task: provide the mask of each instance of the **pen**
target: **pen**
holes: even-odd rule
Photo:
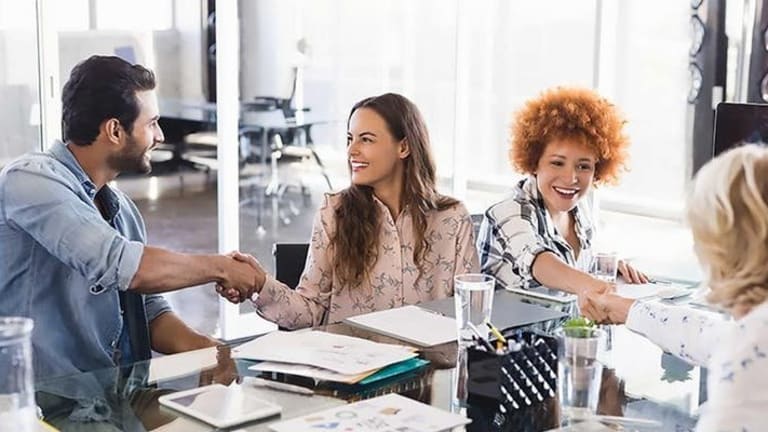
[[[486,326],[490,329],[491,332],[497,339],[499,341],[506,345],[508,343],[506,339],[498,329],[494,325],[489,322],[491,321],[485,321]]]
[[[467,322],[467,326],[472,330],[476,337],[480,342],[488,351],[492,353],[496,351],[495,350],[494,348],[490,343],[471,322]]]
[[[252,377],[252,385],[259,387],[264,387],[276,390],[305,395],[309,396],[314,395],[314,391],[310,389],[300,386],[286,383],[268,380],[261,378],[256,377]]]
[[[487,340],[478,338],[475,334],[472,337],[472,341],[476,343],[480,343],[481,347],[485,351],[491,353],[495,352],[492,345]]]
[[[662,285],[673,285],[673,283],[669,281],[665,280],[662,280],[654,278],[648,278],[648,283]]]

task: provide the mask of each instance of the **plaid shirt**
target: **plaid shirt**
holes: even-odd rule
[[[591,244],[593,236],[593,226],[590,209],[592,200],[591,194],[579,201],[572,211],[575,221],[575,228],[581,249],[577,261],[573,250],[564,237],[558,233],[539,193],[535,176],[530,176],[519,182],[510,197],[490,207],[485,213],[478,236],[481,272],[495,276],[499,285],[503,287],[514,287],[526,289],[541,286],[532,276],[532,265],[537,255],[546,251],[552,252],[573,267],[587,271],[591,260]]]

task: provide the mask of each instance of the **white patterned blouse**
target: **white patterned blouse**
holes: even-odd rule
[[[768,302],[758,306],[739,320],[731,321],[723,320],[712,314],[683,307],[676,307],[650,302],[636,302],[630,310],[626,324],[628,328],[645,336],[665,350],[692,364],[708,368],[708,401],[703,405],[697,427],[697,432],[755,432],[768,430]]]

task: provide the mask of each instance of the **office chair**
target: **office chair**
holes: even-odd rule
[[[288,98],[283,98],[268,96],[256,96],[250,101],[243,104],[245,109],[255,111],[265,111],[278,109],[281,110],[285,119],[295,119],[296,113],[300,110],[293,106],[296,91],[296,87],[298,76],[298,67],[292,67],[293,78],[290,93]],[[310,108],[305,107],[301,108],[301,112],[309,112]]]
[[[273,246],[273,253],[275,273],[275,278],[292,289],[294,289],[298,286],[300,279],[305,267],[308,254],[309,243],[275,243]]]
[[[264,152],[261,148],[266,147],[266,142],[255,142],[263,145],[258,149],[261,158],[267,157],[271,158],[276,156],[283,161],[303,161],[312,159],[320,168],[329,190],[333,190],[333,186],[327,173],[325,165],[319,155],[314,148],[314,143],[311,133],[312,124],[296,124],[296,112],[309,112],[311,108],[305,107],[297,109],[294,105],[298,76],[298,67],[292,67],[293,76],[290,93],[288,98],[265,96],[256,96],[250,101],[243,103],[243,111],[248,112],[259,112],[280,110],[285,121],[285,126],[267,128],[265,136],[272,151],[266,155],[260,154]]]
[[[287,192],[295,190],[306,206],[310,195],[310,190],[306,185],[302,176],[298,175],[288,181],[280,176],[279,167],[286,163],[302,163],[312,160],[317,163],[328,187],[332,191],[332,184],[322,161],[314,148],[311,133],[312,123],[296,123],[296,114],[298,110],[293,105],[298,79],[297,68],[293,68],[293,77],[290,94],[287,98],[260,96],[242,104],[243,112],[243,122],[241,130],[249,144],[244,147],[251,150],[245,160],[262,162],[264,168],[269,170],[262,195],[255,199],[248,199],[247,202],[258,202],[258,235],[267,232],[262,223],[262,214],[266,198],[271,200],[273,223],[289,224],[300,212],[300,206],[294,195]],[[270,116],[269,110],[281,117],[275,122],[275,116]],[[301,108],[302,113],[310,108]]]

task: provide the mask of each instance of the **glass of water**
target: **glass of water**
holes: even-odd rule
[[[0,317],[0,372],[0,426],[0,432],[31,432],[37,430],[37,415],[34,396],[31,343],[30,339],[34,321],[28,318],[16,317]]]
[[[455,312],[459,342],[463,347],[472,344],[472,336],[479,332],[484,336],[488,335],[488,329],[484,323],[490,321],[495,283],[495,277],[483,274],[461,274],[454,277],[454,288]]]
[[[614,283],[616,282],[618,267],[618,254],[615,252],[599,252],[593,256],[591,268],[591,274],[596,278],[610,283]]]
[[[572,420],[583,419],[596,413],[599,398],[603,366],[598,360],[604,347],[605,331],[598,328],[588,327],[570,327],[556,330],[555,335],[558,340],[558,391],[565,425]]]

